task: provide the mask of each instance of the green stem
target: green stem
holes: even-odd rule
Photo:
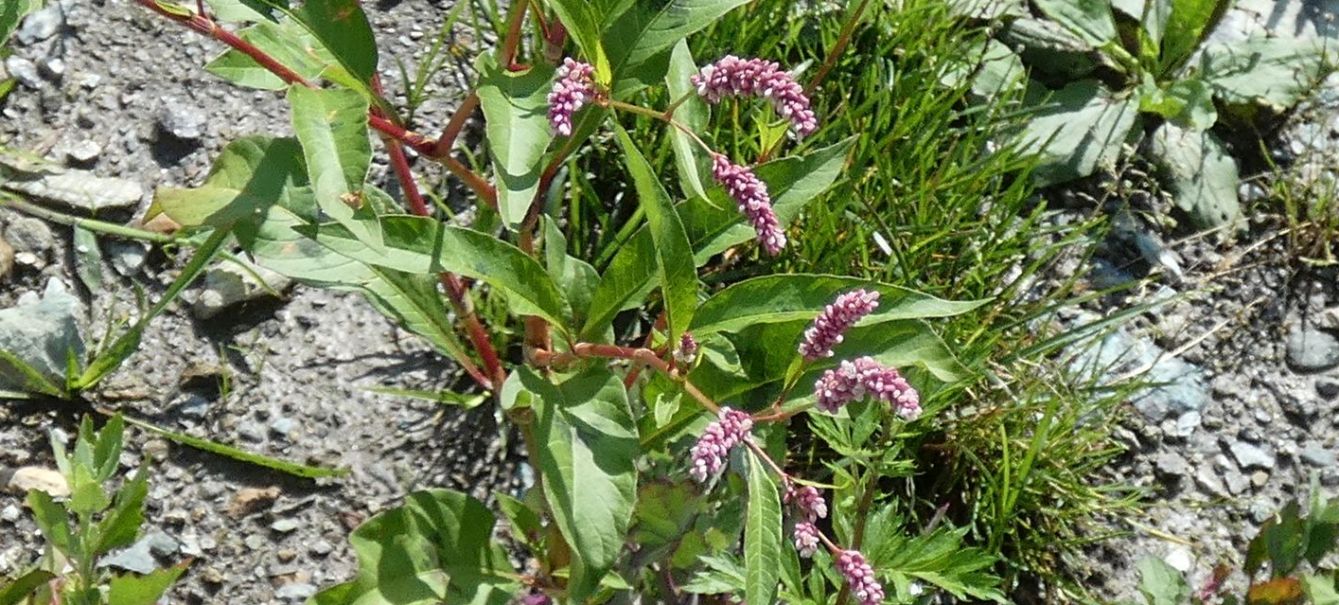
[[[160,244],[176,243],[179,237],[147,231],[113,223],[75,216],[48,209],[31,203],[11,194],[0,195],[0,206],[10,206],[22,212],[54,223],[84,228],[90,231],[123,238],[134,239]]]
[[[605,102],[609,108],[621,111],[647,116],[663,121],[688,135],[703,149],[710,155],[714,156],[716,152],[703,141],[694,131],[678,121],[673,119],[669,111],[663,112],[640,106],[610,99]]]

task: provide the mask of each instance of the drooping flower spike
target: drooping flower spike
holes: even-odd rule
[[[768,100],[778,115],[790,121],[797,135],[801,137],[809,135],[817,129],[817,120],[803,89],[790,74],[780,68],[777,63],[760,59],[744,59],[730,55],[704,67],[690,78],[699,95],[714,105],[727,97],[751,96]]]
[[[794,527],[793,536],[793,544],[799,555],[806,558],[812,557],[815,552],[817,552],[820,542],[818,530],[814,524],[810,522],[797,522]]]
[[[749,433],[752,427],[752,419],[747,413],[725,407],[720,410],[718,419],[709,424],[702,435],[691,449],[692,466],[689,470],[690,475],[699,482],[705,482],[720,472],[731,449],[749,437]]]
[[[548,118],[552,127],[561,135],[571,136],[573,127],[572,118],[577,111],[594,99],[597,93],[593,80],[594,69],[592,65],[576,61],[568,56],[557,70],[557,78],[547,99],[549,107]]]
[[[828,511],[827,506],[818,489],[812,486],[798,486],[793,483],[788,483],[783,498],[784,503],[793,507],[800,518],[807,522],[812,523],[820,518],[826,518]]]
[[[907,420],[913,420],[920,416],[919,394],[900,374],[896,369],[884,366],[871,357],[865,356],[852,361],[843,359],[839,367],[827,370],[814,385],[818,408],[833,414],[847,404],[867,395],[888,403],[898,415]]]
[[[733,164],[724,154],[713,154],[713,178],[724,187],[753,227],[762,246],[769,255],[777,256],[786,244],[786,237],[773,210],[766,184],[758,178],[749,168]]]
[[[853,550],[842,550],[836,558],[835,564],[838,570],[845,578],[852,595],[863,605],[880,605],[884,600],[885,594],[872,569],[860,552]]]
[[[823,310],[806,331],[798,350],[808,362],[833,355],[832,347],[842,342],[844,333],[862,318],[875,310],[878,306],[879,292],[858,289],[839,296]]]

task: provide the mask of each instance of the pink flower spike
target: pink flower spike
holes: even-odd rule
[[[673,353],[676,364],[681,367],[686,367],[692,365],[697,356],[699,345],[693,336],[688,331],[681,334],[679,345],[675,349]]]
[[[816,405],[823,411],[834,413],[847,404],[867,395],[888,403],[899,416],[906,420],[915,420],[921,413],[918,392],[900,374],[896,369],[884,366],[872,357],[865,356],[853,361],[843,360],[838,367],[826,371],[815,384]]]
[[[840,295],[821,312],[804,334],[804,338],[797,349],[808,362],[833,355],[832,347],[842,342],[844,332],[878,307],[879,292],[858,289]]]
[[[793,534],[793,543],[798,553],[802,557],[807,558],[811,557],[818,549],[820,542],[817,529],[813,523],[807,522],[799,522],[795,524]]]
[[[736,201],[741,213],[745,215],[757,233],[757,238],[770,256],[777,256],[786,244],[786,237],[773,210],[766,184],[762,181],[747,167],[732,164],[724,154],[713,154],[713,178],[725,188],[731,197]]]
[[[827,506],[818,489],[812,486],[797,486],[792,483],[788,483],[783,499],[785,504],[793,506],[798,514],[806,521],[811,523],[820,518],[826,518],[828,511]]]
[[[593,83],[594,69],[592,65],[576,61],[570,58],[564,58],[564,64],[557,69],[557,78],[548,97],[548,118],[555,131],[564,136],[571,136],[573,127],[572,120],[574,114],[587,103],[594,99],[597,93]]]
[[[709,424],[700,438],[691,450],[692,465],[689,471],[690,475],[699,482],[705,482],[720,472],[731,449],[742,441],[748,439],[752,424],[752,418],[746,413],[725,407],[720,410],[719,419]]]
[[[875,576],[873,569],[866,561],[862,554],[854,550],[843,550],[836,558],[836,566],[839,572],[844,576],[852,594],[862,605],[877,605],[883,602],[885,595],[882,587]]]
[[[700,96],[713,104],[719,103],[723,98],[749,96],[768,100],[778,115],[790,121],[797,135],[801,137],[809,135],[817,129],[817,120],[803,89],[790,74],[780,68],[777,63],[758,59],[743,59],[730,55],[702,68],[699,73],[692,76],[691,81]]]

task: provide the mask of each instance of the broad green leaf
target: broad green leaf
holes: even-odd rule
[[[117,575],[111,577],[107,603],[114,603],[118,605],[154,605],[167,591],[185,571],[190,562],[184,562],[169,568],[160,569],[144,575]]]
[[[206,4],[210,7],[214,18],[221,21],[234,22],[265,22],[274,20],[273,9],[278,0],[206,0]]]
[[[38,0],[8,0],[0,5],[0,45],[4,44],[17,28],[19,24],[26,15],[42,7],[42,2]]]
[[[1145,21],[1146,28],[1156,24],[1157,19],[1165,19],[1165,25],[1161,28],[1159,76],[1169,75],[1191,56],[1231,4],[1230,0],[1148,0],[1151,5],[1149,11],[1150,15]]]
[[[348,474],[348,469],[333,469],[306,465],[250,452],[217,442],[169,430],[141,420],[127,417],[126,422],[175,442],[194,448],[270,469],[298,477],[312,479],[330,477],[341,477]]]
[[[1138,103],[1133,97],[1115,98],[1098,82],[1091,79],[1070,83],[1063,89],[1054,93],[1046,104],[1031,116],[1022,136],[1025,150],[1040,154],[1042,163],[1034,173],[1034,178],[1041,184],[1054,184],[1090,175],[1100,167],[1113,165],[1120,153],[1122,144],[1135,125],[1138,114]]]
[[[598,272],[589,264],[568,254],[566,238],[553,219],[546,216],[544,223],[544,247],[547,271],[563,292],[572,310],[572,325],[580,325],[585,320],[586,312],[590,307],[591,298],[600,281]]]
[[[1195,78],[1179,80],[1173,83],[1165,90],[1153,83],[1150,76],[1140,88],[1140,111],[1160,115],[1194,131],[1202,131],[1212,127],[1217,120],[1217,110],[1214,104],[1212,91],[1202,80]]]
[[[561,22],[583,53],[588,62],[596,67],[598,81],[609,83],[611,75],[611,67],[600,38],[607,16],[602,14],[596,3],[585,0],[551,0],[548,4],[555,12]]]
[[[35,569],[18,577],[12,581],[0,587],[0,605],[19,605],[36,590],[56,578],[55,574],[42,569]]]
[[[301,144],[309,178],[320,209],[357,236],[360,241],[379,252],[385,244],[373,218],[376,213],[364,195],[364,184],[371,160],[371,147],[367,123],[368,102],[357,92],[338,89],[312,89],[294,84],[288,92],[294,130]]]
[[[1150,149],[1154,162],[1166,177],[1175,196],[1176,206],[1188,215],[1193,225],[1198,228],[1210,228],[1237,223],[1242,218],[1237,194],[1238,170],[1235,161],[1218,138],[1210,131],[1199,132],[1183,129],[1172,122],[1166,122],[1153,134]]]
[[[1140,591],[1148,601],[1149,605],[1180,605],[1189,600],[1190,590],[1180,572],[1156,557],[1148,557],[1139,561],[1137,567],[1140,577]]]
[[[431,218],[400,215],[382,216],[380,222],[387,249],[385,254],[379,254],[363,245],[339,224],[302,227],[295,229],[339,253],[362,262],[386,267],[411,274],[432,275],[447,271],[480,280],[506,293],[508,301],[516,314],[540,316],[565,331],[564,317],[568,315],[567,304],[553,280],[537,261],[514,246],[490,236],[469,229],[445,225]]]
[[[745,583],[745,602],[749,605],[770,605],[774,602],[782,564],[782,513],[776,485],[770,477],[768,466],[751,451],[747,457],[750,462],[748,472],[748,500],[744,539]]]
[[[686,98],[675,110],[674,119],[694,132],[702,132],[706,130],[709,115],[706,103],[696,94],[690,78],[699,71],[685,39],[678,42],[672,50],[667,74],[665,80],[670,99],[675,100]],[[686,198],[708,198],[701,174],[700,149],[692,137],[677,128],[668,128],[681,188]]]
[[[97,541],[93,549],[94,553],[101,554],[133,543],[143,522],[143,508],[148,489],[148,466],[142,464],[132,479],[124,484],[117,493],[112,509],[98,522]]]
[[[330,52],[339,63],[360,83],[369,84],[376,73],[378,54],[374,33],[365,14],[357,0],[305,0],[301,6],[292,13]]]
[[[434,489],[410,494],[403,505],[378,514],[355,530],[349,539],[359,559],[359,572],[355,580],[322,591],[310,601],[316,605],[465,605],[505,605],[519,587],[510,579],[515,573],[500,546],[491,541],[495,519],[490,511],[476,499],[452,490]]]
[[[1320,574],[1306,574],[1301,577],[1303,589],[1311,605],[1339,605],[1339,591],[1337,591],[1334,578]],[[0,599],[1,604],[4,599]]]
[[[1200,75],[1213,89],[1216,97],[1232,105],[1262,104],[1275,112],[1280,112],[1292,106],[1313,88],[1324,72],[1326,46],[1322,41],[1297,38],[1268,36],[1261,34],[1240,41],[1212,44],[1205,48],[1200,59]]]
[[[656,84],[664,78],[667,64],[665,53],[682,39],[704,28],[738,6],[745,4],[748,0],[655,0],[633,2],[608,28],[605,34],[604,45],[608,53],[615,82],[631,79],[645,85]]]
[[[1047,16],[1081,38],[1086,42],[1095,46],[1101,46],[1116,38],[1116,29],[1109,0],[1034,0],[1037,7]]]
[[[153,205],[148,212],[149,218],[161,212],[180,225],[187,227],[205,226],[228,227],[242,220],[262,216],[271,205],[284,203],[291,192],[307,184],[301,148],[296,140],[258,137],[245,137],[229,143],[219,155],[201,187],[192,189],[160,188],[156,191]]]
[[[640,449],[625,389],[620,379],[603,366],[594,368],[554,384],[524,368],[520,370],[521,384],[535,396],[535,437],[539,445],[538,460],[545,495],[556,524],[575,554],[569,597],[576,602],[584,601],[611,568],[623,548],[634,507],[637,478],[636,462]]]
[[[581,336],[584,341],[594,339],[604,332],[617,314],[622,310],[638,306],[654,288],[657,270],[655,244],[647,229],[642,229],[624,245],[610,262],[593,294]]]
[[[520,74],[499,67],[491,54],[480,55],[476,65],[480,78],[477,92],[486,121],[487,138],[497,180],[498,209],[508,229],[518,229],[537,193],[539,180],[545,166],[544,155],[553,134],[546,114],[548,98],[554,71],[541,63]]]
[[[239,36],[306,80],[311,81],[315,79],[336,62],[333,56],[307,31],[294,22],[286,20],[282,23],[263,21],[239,32]],[[289,84],[250,57],[234,49],[229,49],[204,66],[207,71],[240,86],[267,90],[284,90]]]
[[[691,245],[682,222],[670,198],[651,167],[635,144],[621,127],[616,131],[619,144],[623,150],[626,164],[633,181],[640,206],[646,214],[648,228],[655,247],[657,272],[661,288],[667,320],[669,341],[675,342],[690,323],[697,305],[697,278]]]
[[[880,295],[878,308],[859,323],[863,326],[894,320],[947,317],[967,312],[984,304],[985,300],[961,302],[948,301],[906,288],[854,278],[829,275],[803,274],[787,274],[759,277],[739,282],[711,296],[700,308],[690,329],[699,337],[719,331],[736,331],[757,324],[812,320],[839,295],[860,288],[878,291]]]
[[[639,487],[636,508],[634,512],[635,525],[633,531],[633,541],[643,550],[651,550],[658,554],[645,555],[639,550],[639,557],[656,558],[668,553],[666,549],[675,547],[686,532],[690,530],[701,509],[702,500],[696,487],[687,481],[673,482],[663,480],[645,483]]]
[[[68,555],[71,547],[73,538],[69,514],[64,506],[56,502],[50,495],[40,490],[29,490],[26,501],[33,514],[34,520],[46,540],[59,551]]]

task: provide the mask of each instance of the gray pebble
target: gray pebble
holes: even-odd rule
[[[14,522],[20,517],[21,512],[16,505],[11,504],[6,506],[3,510],[0,510],[0,519],[9,522]]]
[[[38,89],[43,85],[43,81],[39,74],[37,67],[33,62],[18,56],[10,56],[5,61],[4,65],[7,72],[25,86],[32,89]]]
[[[1323,468],[1332,467],[1336,465],[1336,454],[1324,448],[1319,444],[1312,442],[1302,449],[1300,453],[1301,460],[1312,466]]]
[[[200,108],[188,102],[182,103],[175,99],[170,98],[165,100],[157,118],[159,128],[164,132],[180,140],[187,141],[197,140],[203,136],[207,121],[207,117]]]
[[[304,601],[314,595],[317,590],[314,585],[307,583],[293,583],[282,586],[275,591],[275,597],[281,600],[290,601]]]
[[[1273,502],[1262,498],[1252,501],[1249,507],[1249,514],[1251,518],[1255,523],[1260,524],[1265,522],[1273,516],[1276,508]]]
[[[243,542],[248,548],[254,550],[258,550],[264,548],[269,544],[269,540],[264,536],[257,534],[247,535]]]
[[[297,422],[292,418],[280,416],[274,419],[269,425],[269,430],[279,436],[288,437],[297,430],[298,426]]]
[[[36,254],[42,254],[55,247],[55,240],[53,232],[45,222],[37,218],[24,216],[16,219],[8,226],[5,232],[6,239],[18,253],[26,252]]]
[[[332,552],[334,548],[330,542],[324,539],[321,539],[310,546],[310,552],[315,555],[324,557]]]
[[[25,45],[30,45],[50,38],[58,32],[61,26],[62,18],[62,6],[58,3],[53,3],[48,6],[30,14],[24,19],[22,27],[16,33],[16,38]]]
[[[1315,384],[1315,388],[1318,394],[1323,398],[1327,400],[1333,400],[1339,397],[1339,378],[1324,376],[1316,379]]]
[[[1290,331],[1285,344],[1288,363],[1296,372],[1314,372],[1323,371],[1339,365],[1339,338],[1315,327],[1298,323]]]
[[[281,533],[289,533],[301,527],[300,523],[291,519],[283,519],[273,522],[270,526],[271,530]]]
[[[1155,459],[1155,467],[1159,475],[1166,477],[1179,478],[1190,474],[1190,467],[1186,460],[1179,454],[1165,451],[1159,454]]]
[[[67,148],[66,155],[72,160],[82,163],[90,162],[98,157],[102,150],[101,146],[97,143],[91,140],[83,140]]]
[[[1235,441],[1229,447],[1230,452],[1240,466],[1247,469],[1261,469],[1265,470],[1272,469],[1275,464],[1275,457],[1273,453],[1258,446],[1241,441]]]

